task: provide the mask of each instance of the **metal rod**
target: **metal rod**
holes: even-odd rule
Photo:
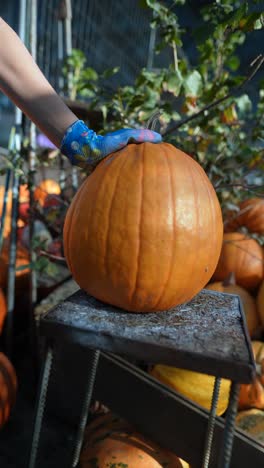
[[[81,413],[80,423],[78,428],[75,447],[73,457],[72,468],[76,467],[79,461],[82,444],[84,436],[85,427],[87,422],[88,413],[92,396],[95,380],[98,364],[100,354],[99,350],[90,350],[91,354],[90,356],[88,366],[89,364],[88,372],[87,385]]]
[[[59,18],[57,23],[58,35],[58,50],[57,48],[58,58],[57,74],[58,80],[58,90],[61,95],[64,95],[64,85],[65,87],[64,81],[64,77],[62,72],[63,56],[63,23],[61,19]]]
[[[64,23],[65,23],[65,49],[66,57],[69,57],[72,53],[72,13],[71,0],[65,0],[66,12]],[[72,166],[71,170],[72,176],[72,186],[75,192],[78,188],[78,177],[77,168],[73,166]],[[67,77],[67,87],[68,97],[71,98],[72,84],[72,76],[73,72],[70,70]]]
[[[229,402],[226,415],[225,422],[225,426],[223,436],[222,448],[220,452],[219,462],[218,464],[218,468],[228,468],[230,467],[232,452],[233,442],[235,430],[235,420],[237,412],[237,406],[240,387],[240,384],[236,383],[237,382],[232,382],[230,391]]]
[[[156,28],[151,27],[150,32],[149,45],[147,61],[147,69],[150,70],[153,68],[154,59],[154,55],[156,38]]]
[[[20,179],[16,172],[12,170],[12,198],[11,221],[10,243],[9,256],[8,276],[7,299],[7,317],[6,324],[7,322],[6,333],[6,352],[9,357],[11,357],[13,345],[13,316],[15,297],[15,273],[16,257],[17,225],[18,199]],[[15,167],[20,158],[22,135],[22,111],[17,107],[15,107],[15,134],[14,138],[15,154],[13,163]],[[26,22],[27,0],[20,0],[19,17],[19,28],[18,30],[20,38],[24,43],[25,40]]]
[[[7,206],[9,194],[9,187],[11,179],[11,169],[7,169],[5,180],[4,194],[3,201],[1,216],[0,225],[0,252],[1,252],[3,244],[4,235],[4,231],[6,219],[7,210]],[[7,156],[11,157],[11,159],[13,159],[12,155],[14,150],[14,144],[15,128],[16,127],[12,126],[9,137],[8,146],[8,151]]]
[[[46,399],[49,382],[50,375],[52,367],[53,357],[53,351],[51,347],[48,347],[44,363],[42,377],[39,390],[39,395],[37,401],[37,408],[35,418],[32,443],[28,468],[35,468],[36,464],[39,445],[39,442],[45,408],[46,404]]]
[[[36,161],[36,127],[35,125],[31,120],[29,128],[29,158],[28,162],[29,166],[28,182],[30,195],[29,235],[29,243],[30,265],[31,265],[30,272],[30,295],[29,299],[30,317],[30,336],[32,352],[36,373],[38,370],[38,343],[36,322],[34,316],[34,311],[37,300],[37,271],[33,268],[37,258],[36,253],[33,248],[33,241],[35,233],[33,212],[34,196],[35,183]],[[30,26],[29,45],[29,49],[34,60],[37,61],[37,0],[30,0]]]
[[[210,413],[208,423],[206,436],[205,440],[205,444],[203,460],[202,468],[208,468],[210,460],[214,431],[216,419],[216,414],[219,395],[220,388],[221,384],[221,380],[220,376],[215,378],[213,393]]]

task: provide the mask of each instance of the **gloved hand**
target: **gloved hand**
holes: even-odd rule
[[[88,166],[95,168],[98,163],[109,154],[122,148],[129,143],[151,142],[156,143],[161,142],[162,138],[160,134],[147,129],[123,129],[107,134],[104,136],[98,135],[87,127],[83,121],[79,120],[71,125],[67,130],[61,145],[61,152],[68,157],[72,164],[81,166],[83,167]]]

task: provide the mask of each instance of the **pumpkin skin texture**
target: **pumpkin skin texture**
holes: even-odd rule
[[[155,378],[189,399],[208,410],[210,410],[215,378],[214,376],[209,375],[164,365],[160,365],[156,365],[150,370],[150,374],[155,377]],[[217,408],[216,414],[221,415],[226,411],[228,404],[231,381],[225,379],[221,379],[221,383]]]
[[[244,409],[255,408],[264,410],[264,343],[260,341],[252,341],[252,347],[255,360],[256,364],[260,367],[257,375],[253,382],[249,384],[242,384],[240,388],[239,401],[238,405],[239,409]]]
[[[0,288],[0,334],[2,331],[5,319],[7,313],[7,309],[6,302],[4,294]]]
[[[15,402],[17,389],[17,380],[15,371],[13,366],[7,357],[0,351],[0,428],[2,428],[9,418],[11,410]]]
[[[129,311],[139,312],[162,311],[191,299],[207,284],[216,266],[221,250],[223,227],[221,209],[214,189],[202,168],[189,156],[169,144],[142,143],[129,145],[123,149],[110,155],[102,161],[84,182],[75,196],[67,212],[64,228],[64,253],[73,277],[80,287],[98,299]]]
[[[264,326],[264,281],[262,281],[258,291],[256,300],[257,304],[257,308],[258,314],[263,328]]]
[[[61,191],[60,186],[55,180],[51,179],[46,179],[42,181],[41,181],[39,185],[35,188],[34,195],[34,199],[42,206],[44,206],[47,196],[51,194],[56,195],[60,195]]]
[[[264,200],[257,197],[245,200],[239,204],[239,212],[230,212],[227,220],[225,224],[225,229],[227,232],[231,230],[236,230],[244,226],[251,232],[255,233],[264,234]]]
[[[133,427],[125,421],[115,416],[111,412],[106,415],[100,416],[87,426],[85,434],[84,443],[80,457],[80,468],[94,468],[92,467],[108,468],[112,466],[121,467],[150,468],[161,468],[165,466],[168,468],[184,468],[179,458],[171,452],[161,448],[140,434],[134,431]]]
[[[248,291],[241,287],[235,284],[225,285],[221,282],[215,282],[206,286],[206,289],[212,290],[224,293],[234,294],[239,296],[241,300],[246,319],[248,330],[250,337],[254,336],[254,334],[258,331],[260,324],[259,315],[258,317],[257,307],[254,298],[250,295]]]
[[[235,421],[236,427],[244,431],[251,437],[257,441],[264,446],[264,411],[257,409],[249,409],[251,410],[239,411]]]
[[[223,239],[223,244],[221,253],[217,267],[212,277],[212,281],[223,281],[232,271],[235,275],[236,281],[238,285],[250,291],[256,289],[262,280],[264,268],[263,259],[263,252],[259,243],[254,239],[250,238],[239,232],[234,232],[232,233],[225,233]]]

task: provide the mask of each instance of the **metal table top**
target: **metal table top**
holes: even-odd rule
[[[93,348],[129,357],[150,363],[156,363],[165,364],[231,379],[241,383],[246,383],[251,381],[255,374],[255,365],[245,320],[240,301],[238,296],[206,290],[203,290],[189,302],[166,311],[151,313],[131,313],[101,302],[90,296],[82,290],[79,290],[57,306],[46,313],[40,320],[40,333],[47,338],[57,340],[66,340],[81,346]]]

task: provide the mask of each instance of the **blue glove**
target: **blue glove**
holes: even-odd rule
[[[87,127],[83,121],[79,120],[71,125],[67,130],[61,145],[61,152],[68,157],[72,164],[82,166],[82,167],[89,166],[93,168],[104,158],[109,154],[118,150],[124,147],[129,143],[135,143],[148,142],[157,143],[162,141],[162,138],[160,134],[147,129],[123,129],[107,134],[104,136],[98,135]]]

